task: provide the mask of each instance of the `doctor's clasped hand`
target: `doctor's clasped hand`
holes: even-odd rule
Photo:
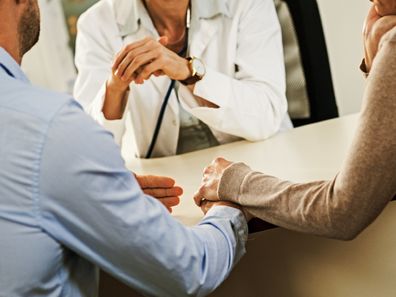
[[[116,55],[112,68],[111,74],[106,84],[106,99],[104,103],[103,110],[104,115],[108,120],[121,119],[126,107],[127,91],[129,90],[131,83],[139,84],[143,84],[145,80],[149,80],[152,75],[158,76],[165,75],[174,80],[184,80],[190,77],[191,73],[188,60],[179,56],[178,54],[167,48],[168,38],[164,35],[158,41],[151,37],[147,37],[127,45]]]
[[[141,84],[146,80],[150,79],[151,75],[165,75],[174,80],[186,80],[191,74],[188,64],[188,60],[180,56],[176,53],[166,47],[169,39],[165,36],[159,39],[158,41],[151,37],[147,37],[141,40],[132,43],[124,47],[117,55],[112,69],[114,74],[124,82]]]

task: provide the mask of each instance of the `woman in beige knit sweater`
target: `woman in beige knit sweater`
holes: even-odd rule
[[[294,183],[253,171],[247,166],[241,163],[234,163],[221,159],[215,160],[205,171],[202,185],[195,198],[199,205],[203,199],[212,200],[227,200],[242,205],[247,212],[266,221],[285,228],[332,238],[353,239],[377,217],[396,193],[396,16],[396,0],[375,0],[366,21],[365,37],[365,66],[369,72],[363,107],[358,128],[349,154],[338,175],[329,181],[316,181],[308,183]]]

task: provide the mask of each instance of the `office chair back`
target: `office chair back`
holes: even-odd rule
[[[290,84],[288,76],[288,96],[297,96],[300,103],[304,108],[304,95],[301,88],[302,84],[304,85],[309,107],[306,111],[297,112],[297,114],[293,114],[293,110],[289,113],[295,127],[320,121],[338,117],[338,110],[333,85],[328,55],[322,24],[319,9],[316,0],[274,0],[278,9],[280,4],[286,4],[291,17],[296,39],[299,49],[299,57],[304,76],[299,84],[295,81]],[[285,37],[288,24],[280,19],[282,28],[283,37]],[[289,107],[294,109],[295,103],[292,98],[288,98],[289,102]],[[288,65],[288,61],[285,56],[286,66],[286,75],[290,76]],[[297,88],[297,91],[290,90],[290,88]]]

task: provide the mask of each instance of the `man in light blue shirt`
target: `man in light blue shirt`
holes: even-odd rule
[[[148,295],[157,296],[205,296],[221,283],[245,251],[244,247],[247,233],[246,219],[238,207],[227,204],[213,206],[199,225],[192,228],[185,227],[172,218],[165,207],[155,199],[144,194],[134,176],[126,169],[111,135],[85,115],[78,103],[66,95],[62,95],[33,87],[19,67],[23,54],[32,47],[38,38],[39,26],[39,16],[37,0],[0,0],[0,7],[0,296],[73,296],[97,296],[98,266],[122,281]]]

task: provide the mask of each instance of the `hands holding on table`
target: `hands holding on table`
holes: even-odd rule
[[[243,207],[234,203],[220,199],[218,192],[220,181],[224,172],[227,168],[234,163],[222,158],[217,158],[208,166],[204,170],[201,185],[199,189],[194,196],[195,203],[206,213],[209,208],[214,205],[223,205],[232,207],[240,209],[244,214],[247,221],[249,221],[252,217]]]
[[[205,170],[204,173],[203,181],[199,190],[194,197],[196,204],[200,207],[205,215],[213,206],[224,206],[233,207],[242,210],[247,220],[250,220],[251,216],[244,211],[241,206],[227,201],[220,201],[217,192],[218,185],[223,172],[232,163],[222,158],[215,159]],[[175,186],[175,181],[171,178],[162,176],[144,175],[135,175],[137,180],[144,193],[158,199],[168,210],[170,212],[172,212],[172,207],[177,206],[180,202],[179,196],[183,195],[183,190],[180,186]]]

